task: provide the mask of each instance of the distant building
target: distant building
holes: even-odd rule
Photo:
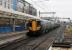
[[[17,10],[17,0],[12,0],[12,8],[13,10]]]
[[[26,13],[32,15],[37,16],[37,10],[29,3],[25,1],[19,0],[0,0],[0,7],[1,7],[12,10],[21,12]]]
[[[5,8],[10,9],[16,10],[17,8],[17,0],[0,0],[0,6]]]
[[[13,1],[9,0],[0,0],[0,6],[6,8],[11,9],[11,2]]]

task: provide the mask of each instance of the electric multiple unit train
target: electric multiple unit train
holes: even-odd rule
[[[27,36],[38,36],[45,33],[49,32],[51,30],[56,28],[60,26],[61,25],[53,22],[54,21],[43,20],[39,20],[33,19],[29,21],[27,25],[29,30],[29,33],[28,31]]]

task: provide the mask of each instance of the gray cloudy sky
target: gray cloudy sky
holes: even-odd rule
[[[25,0],[27,1],[34,5],[35,7],[41,11],[48,11],[46,12],[51,11],[55,11],[56,12],[56,16],[61,17],[70,17],[72,20],[72,0],[48,0],[50,1],[44,0]],[[35,2],[32,2],[33,1]]]

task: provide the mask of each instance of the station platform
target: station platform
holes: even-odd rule
[[[23,38],[21,37],[25,37],[25,34],[29,31],[27,30],[20,32],[16,32],[4,33],[0,33],[0,47],[4,47],[4,45],[12,42],[16,40],[17,42],[17,40]]]

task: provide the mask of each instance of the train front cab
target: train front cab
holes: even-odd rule
[[[31,22],[30,20],[27,26],[28,26],[29,33],[28,31],[27,36],[38,36],[42,33],[40,33],[41,28],[41,24],[40,21],[35,20],[31,20]]]

